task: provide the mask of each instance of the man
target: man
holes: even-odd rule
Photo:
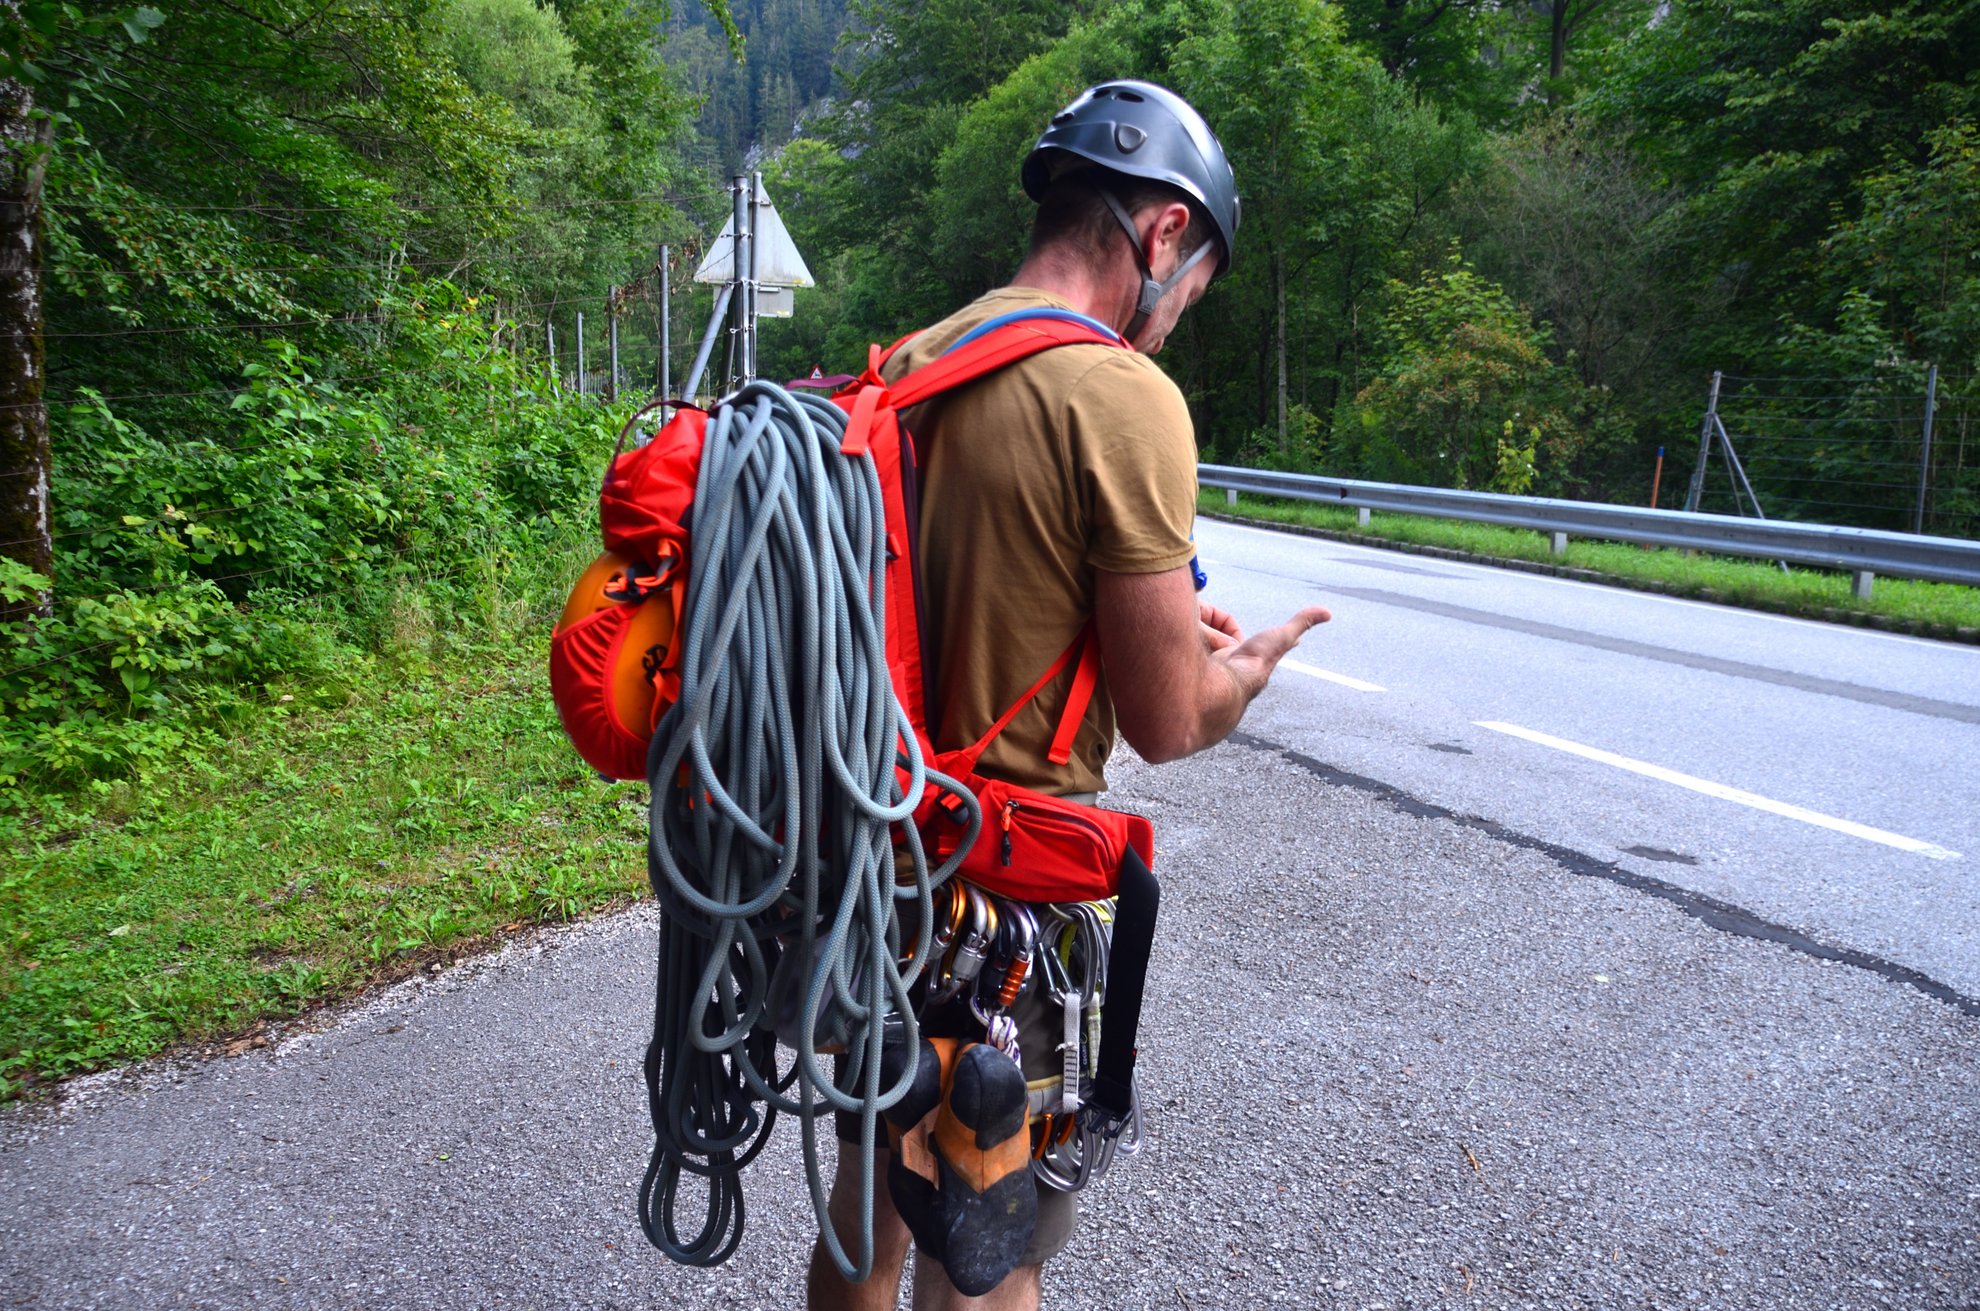
[[[1083,315],[1119,332],[1135,350],[1092,344],[1057,346],[929,402],[907,416],[923,461],[920,551],[933,662],[930,725],[938,751],[972,743],[1091,622],[1098,639],[1104,672],[1063,767],[1044,759],[1068,693],[1063,679],[1026,707],[980,760],[981,774],[1090,802],[1105,788],[1104,767],[1119,734],[1149,763],[1172,761],[1214,745],[1232,730],[1277,663],[1328,611],[1306,608],[1283,625],[1245,638],[1229,614],[1197,601],[1189,567],[1196,495],[1194,432],[1181,391],[1151,362],[1182,314],[1229,265],[1239,209],[1231,168],[1210,128],[1186,101],[1151,83],[1120,81],[1095,86],[1055,117],[1024,163],[1023,186],[1040,205],[1028,253],[1009,286],[991,292],[901,347],[886,368],[893,379],[932,361],[971,329],[1003,313],[1040,307]],[[1018,1267],[985,1297],[965,1298],[926,1255],[916,1261],[916,1308],[1036,1308],[1041,1263],[1065,1247],[1075,1223],[1074,1196],[1040,1186],[1037,1227]],[[821,1248],[814,1253],[809,1288],[811,1307],[892,1310],[910,1236],[883,1189],[875,1190],[875,1270],[865,1283],[848,1286]],[[1057,1068],[1052,1039],[1040,1008],[1019,1017],[1028,1076]],[[842,1149],[833,1200],[834,1224],[849,1245],[857,1231],[856,1165]]]

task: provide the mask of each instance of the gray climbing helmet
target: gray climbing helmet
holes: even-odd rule
[[[1034,202],[1042,199],[1050,183],[1075,163],[1059,153],[1120,174],[1169,184],[1192,198],[1215,227],[1220,248],[1216,276],[1228,272],[1241,211],[1233,172],[1222,146],[1202,116],[1184,99],[1163,87],[1143,81],[1119,80],[1094,85],[1054,117],[1023,163],[1021,183]],[[1121,208],[1103,186],[1101,192],[1126,224]],[[1139,252],[1139,240],[1130,224],[1126,225]]]

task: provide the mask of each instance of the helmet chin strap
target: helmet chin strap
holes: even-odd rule
[[[1099,194],[1128,236],[1141,275],[1142,281],[1135,313],[1122,335],[1131,343],[1135,342],[1161,300],[1201,261],[1212,251],[1212,243],[1206,240],[1164,280],[1155,280],[1143,248],[1142,238],[1124,207],[1112,193],[1099,188]]]

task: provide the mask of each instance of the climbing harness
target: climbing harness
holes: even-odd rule
[[[583,577],[552,640],[552,685],[567,733],[595,769],[650,782],[649,874],[662,914],[653,1036],[643,1064],[656,1143],[638,1198],[648,1240],[678,1262],[713,1266],[734,1253],[746,1223],[740,1173],[763,1148],[779,1114],[799,1120],[808,1188],[826,1249],[844,1278],[862,1282],[872,1268],[873,1153],[884,1130],[894,1153],[889,1188],[935,1198],[917,1233],[962,1288],[995,1286],[1022,1249],[1011,1172],[1078,1189],[1140,1143],[1140,1110],[1132,1092],[1133,1040],[1157,901],[1148,821],[979,776],[976,761],[1015,716],[1057,679],[1068,697],[1047,757],[1063,765],[1098,681],[1098,644],[1084,631],[979,741],[938,754],[928,744],[913,546],[918,533],[913,444],[896,413],[1042,349],[1075,342],[1125,343],[1100,325],[1061,313],[996,323],[934,363],[889,385],[877,346],[862,377],[829,399],[751,381],[708,411],[660,401],[629,420],[600,492],[604,554]],[[1042,986],[1064,1011],[1066,1083],[1039,1151],[1017,1140],[1034,1100],[1024,1086],[1015,1006]],[[817,1121],[829,1111],[856,1121],[861,1226],[849,1253],[829,1219]],[[982,1027],[986,1044],[924,1038],[918,1016],[955,1005]],[[677,410],[646,442],[626,447],[626,438],[663,405]],[[1113,916],[1094,904],[1120,894]]]

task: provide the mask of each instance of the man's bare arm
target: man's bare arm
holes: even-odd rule
[[[1226,613],[1200,608],[1186,567],[1155,574],[1116,574],[1098,570],[1096,584],[1096,623],[1104,665],[1122,736],[1151,764],[1175,760],[1212,746],[1233,731],[1251,700],[1264,688],[1275,666],[1311,628],[1332,617],[1323,607],[1304,608],[1286,623],[1244,638]]]

